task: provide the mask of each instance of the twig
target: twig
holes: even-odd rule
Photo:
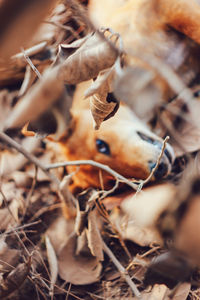
[[[7,235],[14,232],[14,231],[18,231],[24,229],[28,227],[30,227],[34,225],[36,225],[42,222],[40,221],[42,220],[40,220],[27,224],[13,228],[8,231],[7,231],[1,235],[7,234],[5,235]]]
[[[131,187],[135,190],[139,189],[138,188],[138,185],[130,181],[126,178],[115,171],[108,166],[98,162],[91,160],[77,160],[75,161],[68,161],[51,164],[50,164],[46,166],[46,170],[48,170],[61,167],[70,166],[90,165],[101,169],[109,173],[118,180],[125,183]]]
[[[28,160],[34,164],[44,172],[52,181],[53,182],[57,185],[60,183],[57,177],[56,177],[48,171],[46,167],[34,156],[28,152],[19,144],[14,140],[11,138],[6,134],[2,132],[0,132],[0,139],[1,139],[7,143],[12,147],[25,156]]]
[[[42,76],[38,70],[34,65],[29,57],[26,53],[24,49],[22,47],[21,50],[24,55],[24,57],[27,62],[30,66],[33,71],[35,72],[39,79],[43,78],[42,77]]]
[[[25,50],[26,55],[31,56],[32,56],[39,53],[39,52],[43,51],[46,46],[47,46],[47,42],[45,41],[46,42],[42,42],[33,46],[32,47]],[[22,59],[24,56],[24,54],[20,52],[21,53],[18,53],[10,58],[14,59]]]
[[[18,94],[18,97],[22,97],[26,92],[30,86],[33,81],[35,77],[35,74],[33,73],[32,72],[30,65],[27,65],[26,68],[24,79]]]
[[[139,291],[134,283],[131,279],[126,270],[117,259],[113,253],[105,243],[103,240],[103,249],[106,254],[107,254],[119,271],[126,281],[127,283],[130,287],[132,291],[136,297],[137,299],[141,299],[141,295]]]
[[[146,179],[141,181],[141,185],[140,188],[144,187],[142,186],[144,185],[150,181],[153,176],[159,165],[165,149],[166,148],[166,144],[169,139],[169,136],[167,136],[163,141],[163,143],[160,154],[159,155],[155,166],[152,170],[150,174]]]

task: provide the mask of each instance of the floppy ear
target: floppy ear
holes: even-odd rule
[[[65,131],[60,137],[58,140],[59,143],[64,144],[65,144],[72,135],[75,130],[77,122],[76,118],[71,114],[72,117],[68,127],[67,127]]]
[[[177,30],[183,33],[198,43],[200,43],[200,6],[197,0],[181,0],[177,1],[171,0],[158,0],[157,3],[157,8],[160,16],[164,18],[165,23],[171,26]]]

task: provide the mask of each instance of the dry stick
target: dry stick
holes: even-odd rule
[[[138,185],[130,181],[126,178],[115,171],[108,166],[92,160],[77,160],[75,161],[68,161],[51,164],[50,164],[46,166],[46,170],[48,170],[61,167],[70,166],[90,165],[101,169],[109,173],[114,177],[119,180],[125,183],[131,187],[135,190],[137,190],[138,186]]]
[[[155,166],[152,170],[150,174],[146,179],[141,181],[140,189],[141,188],[142,188],[144,184],[148,183],[150,181],[158,167],[164,152],[166,145],[167,141],[169,140],[169,136],[168,136],[164,139],[160,154],[159,155]]]
[[[126,281],[128,285],[129,285],[135,296],[139,299],[141,299],[141,295],[139,291],[134,283],[131,279],[126,270],[117,259],[113,253],[105,243],[103,240],[103,249],[106,254],[107,254],[119,271]]]
[[[39,79],[43,78],[42,77],[42,76],[38,70],[34,65],[29,57],[26,53],[24,49],[22,47],[21,50],[24,55],[24,57],[27,62],[30,66],[33,71],[35,72]]]
[[[31,162],[34,164],[44,172],[56,185],[59,185],[60,182],[57,177],[56,177],[48,171],[46,167],[34,156],[27,151],[19,144],[14,140],[11,138],[6,134],[2,132],[0,132],[0,139],[1,139],[22,154]]]

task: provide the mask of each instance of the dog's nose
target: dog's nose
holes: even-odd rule
[[[161,162],[158,167],[154,173],[155,180],[156,178],[157,180],[162,179],[166,174],[167,176],[167,174],[169,170],[169,165],[167,163],[163,162]],[[152,170],[156,165],[156,163],[151,162],[150,161],[149,166],[150,171],[152,171]]]

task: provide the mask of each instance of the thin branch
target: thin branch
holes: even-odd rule
[[[43,78],[42,77],[42,76],[38,70],[34,65],[29,57],[26,53],[24,49],[22,47],[21,50],[23,54],[25,59],[30,66],[33,71],[35,72],[39,79]]]
[[[137,299],[141,299],[141,295],[139,291],[134,283],[131,279],[126,270],[117,259],[113,253],[107,245],[103,241],[103,249],[106,254],[107,254],[119,271],[126,281],[127,283],[130,287],[132,291],[136,297]]]
[[[2,132],[0,132],[0,139],[1,139],[22,154],[31,162],[34,164],[44,172],[52,181],[53,182],[57,185],[59,185],[60,182],[57,177],[56,177],[48,171],[46,167],[34,156],[27,151],[19,144],[14,140],[11,138],[6,134]]]
[[[120,181],[125,183],[131,187],[135,190],[139,189],[138,188],[138,185],[130,181],[126,178],[115,171],[108,166],[98,162],[91,160],[78,160],[74,161],[68,161],[51,164],[50,164],[46,166],[46,170],[48,170],[61,167],[70,166],[90,165],[101,169],[112,175],[115,178]]]
[[[155,172],[159,166],[161,159],[164,153],[164,151],[166,147],[166,143],[168,142],[169,138],[169,136],[167,136],[163,141],[163,143],[160,154],[159,155],[155,166],[152,170],[150,174],[146,179],[141,181],[141,188],[147,183],[151,180]]]

